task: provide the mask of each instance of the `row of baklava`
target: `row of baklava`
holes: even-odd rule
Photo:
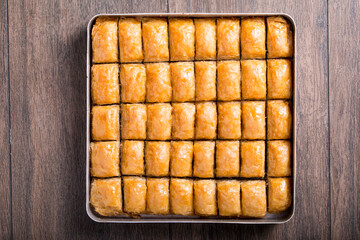
[[[266,102],[261,101],[225,102],[179,103],[133,104],[127,104],[104,106],[94,106],[92,109],[92,140],[119,140],[121,134],[121,139],[146,140],[181,140],[204,139],[247,139],[251,140],[262,139],[290,139],[292,135],[292,116],[290,102],[281,100],[270,100]],[[267,116],[265,117],[265,109],[267,105]],[[267,129],[265,121],[267,117]]]
[[[197,180],[174,178],[153,178],[131,177],[122,177],[124,178],[98,179],[94,179],[91,185],[90,202],[98,214],[105,216],[118,216],[125,213],[130,215],[145,214],[158,214],[167,215],[171,214],[180,215],[220,216],[227,217],[265,217],[267,213],[279,213],[285,211],[291,206],[292,200],[292,191],[291,180],[288,178],[269,178],[267,188],[265,181],[261,180],[248,181],[226,180]]]
[[[237,59],[241,58],[245,59],[274,58],[293,57],[293,33],[290,25],[284,17],[267,17],[267,31],[264,17],[231,18],[205,19],[177,18],[146,18],[142,19],[132,18],[98,17],[92,31],[92,59],[94,63],[123,62],[147,62],[197,60],[230,59]]]
[[[230,61],[221,61],[217,62],[213,61],[162,63],[134,64],[111,64],[103,64],[93,65],[91,71],[91,88],[92,102],[97,105],[114,104],[121,102],[126,103],[153,102],[176,102],[199,101],[224,101],[241,100],[290,99],[292,96],[292,65],[290,60],[286,59],[273,59],[269,60],[252,60]]]
[[[116,141],[96,142],[92,142],[90,147],[91,175],[94,177],[114,177],[122,175],[141,175],[161,177],[167,176],[180,177],[218,178],[225,177],[260,178],[265,178],[265,161],[267,161],[267,171],[266,173],[268,177],[282,177],[291,176],[291,157],[292,153],[291,142],[286,140],[264,141],[185,141],[174,141],[170,142],[162,141],[134,141],[126,140],[121,142]]]

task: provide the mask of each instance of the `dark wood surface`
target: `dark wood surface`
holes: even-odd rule
[[[360,57],[359,0],[335,1],[330,0],[285,2],[279,0],[255,1],[246,0],[207,1],[153,0],[145,2],[139,0],[83,1],[22,0],[22,1],[0,1],[0,138],[3,142],[0,146],[1,161],[0,170],[0,238],[69,239],[117,239],[276,239],[329,239],[360,239],[359,185],[360,135]],[[296,209],[294,218],[286,224],[261,226],[248,225],[184,224],[97,224],[89,219],[85,211],[85,107],[86,27],[89,18],[98,13],[128,13],[132,12],[285,12],[294,17],[297,25],[297,88],[298,99],[297,106],[297,184]]]

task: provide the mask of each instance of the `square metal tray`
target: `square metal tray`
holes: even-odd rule
[[[133,14],[99,14],[92,17],[89,22],[87,28],[87,55],[86,78],[86,87],[87,91],[86,108],[87,108],[86,115],[86,211],[89,217],[95,222],[108,223],[219,223],[242,224],[280,224],[288,222],[293,216],[295,209],[296,177],[296,104],[297,100],[296,91],[297,87],[296,70],[296,27],[294,19],[290,15],[282,13],[139,13]],[[292,108],[293,118],[292,149],[292,205],[288,210],[280,214],[267,214],[265,218],[229,218],[211,217],[189,216],[167,215],[152,215],[144,214],[137,218],[125,215],[117,217],[103,217],[94,212],[90,203],[90,187],[91,183],[90,164],[90,158],[91,126],[90,122],[91,112],[91,107],[90,84],[92,60],[91,56],[92,52],[91,43],[91,31],[96,19],[102,16],[125,17],[159,17],[172,18],[176,17],[201,18],[242,17],[263,16],[261,17],[282,16],[288,20],[292,27],[294,38],[293,71],[293,87]]]

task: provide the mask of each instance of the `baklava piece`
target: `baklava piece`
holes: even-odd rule
[[[146,199],[147,209],[148,213],[153,214],[169,214],[170,209],[169,208],[169,179],[165,178],[147,178],[147,201]]]
[[[210,61],[201,61],[199,62],[195,62],[195,75],[196,97],[196,101],[209,101],[216,100],[216,62]]]
[[[219,116],[218,117],[219,124],[218,129],[218,134],[220,139],[240,139],[241,137],[241,109],[240,102],[224,102],[218,104],[218,112]]]
[[[189,18],[177,18],[175,19],[169,19],[169,35],[170,51],[170,55],[171,61],[193,60],[195,55],[195,28],[193,20]]]
[[[92,59],[94,63],[100,63],[117,62],[119,61],[118,50],[118,19],[114,17],[98,17],[94,26],[92,30]]]
[[[240,56],[240,24],[239,19],[228,19],[224,18],[226,19],[217,19],[217,55],[218,59],[238,59]]]
[[[127,141],[122,141],[121,152],[121,171],[122,175],[143,175],[144,173],[144,142],[142,141],[131,141],[125,140]]]
[[[119,106],[94,106],[92,109],[92,140],[119,140],[120,131],[119,124]]]
[[[192,62],[175,62],[177,63],[172,63],[170,64],[171,72],[171,80],[173,92],[173,101],[180,102],[192,101],[195,100],[195,82],[194,63]]]
[[[199,60],[212,60],[216,58],[216,24],[215,19],[195,19],[195,35],[196,41],[195,39],[196,45],[196,59]]]
[[[225,101],[240,100],[241,89],[240,88],[241,77],[240,70],[240,61],[220,61],[217,65],[217,99],[221,101]]]
[[[255,101],[249,102],[251,101],[247,102],[242,102],[242,138],[245,139],[265,139],[265,102],[259,101]]]
[[[133,18],[125,18],[119,20],[119,42],[120,58],[120,62],[140,62],[143,60],[142,39],[141,21],[137,19]]]
[[[193,213],[193,180],[187,179],[182,179],[172,178],[170,181],[170,201],[171,211],[173,214],[180,215],[192,215]]]
[[[171,142],[171,151],[170,170],[170,174],[171,176],[180,177],[191,177],[192,175],[193,150],[193,142],[189,141],[175,141]]]
[[[146,175],[149,176],[168,176],[169,174],[170,152],[170,144],[171,143],[167,142],[148,141],[145,145],[145,153],[146,171]]]
[[[268,183],[268,209],[269,213],[279,213],[285,211],[291,206],[292,200],[292,192],[291,179],[287,178],[269,178]]]
[[[236,217],[240,216],[241,212],[240,195],[240,181],[232,180],[228,180],[224,181],[218,181],[217,184],[217,198],[219,211],[219,215],[228,217],[232,216]]]
[[[91,204],[94,208],[97,213],[103,216],[114,216],[122,214],[122,201],[121,182],[121,178],[112,178],[110,179],[94,179],[91,184],[90,201]]]
[[[280,177],[291,176],[291,142],[289,141],[282,140],[278,140],[276,141],[268,141],[267,146],[267,172],[268,176],[275,177]]]
[[[146,130],[147,112],[146,105],[142,104],[122,104],[121,107],[121,131],[122,139],[145,139],[146,137]]]
[[[151,140],[168,140],[171,138],[172,110],[172,106],[168,103],[160,103],[156,104],[149,104],[147,107],[147,138]]]
[[[204,103],[197,103],[196,106],[196,126],[195,131],[196,129],[195,135],[196,139],[215,139],[216,137],[217,123],[217,115],[216,104],[212,102],[208,102]]]
[[[92,100],[93,104],[103,105],[104,104],[112,104],[120,102],[119,85],[119,77],[118,79],[119,72],[119,68],[118,64],[103,64],[99,65],[93,65],[91,69],[91,92]]]
[[[254,17],[252,18],[243,18],[241,21],[241,57],[245,59],[254,59],[265,58],[266,54],[265,43],[266,38],[265,27],[265,21],[263,17]]]
[[[292,72],[291,61],[287,59],[272,59],[267,61],[268,65],[268,70],[267,74],[268,78],[268,98],[275,99],[287,99],[291,98],[292,94]]]
[[[241,183],[242,215],[248,217],[255,217],[257,218],[266,216],[267,203],[266,196],[266,185],[265,181],[247,181]]]
[[[147,19],[143,19],[142,24],[143,43],[144,51],[144,61],[149,62],[168,61],[169,59],[168,36],[168,32],[167,19],[163,18],[149,18]]]
[[[217,215],[216,191],[216,184],[215,180],[197,180],[195,181],[194,182],[194,205],[195,213],[198,215],[206,216],[210,216]]]
[[[194,134],[195,112],[195,105],[191,103],[175,103],[171,106],[173,106],[172,128],[172,138],[174,139],[185,140],[192,139],[194,138]]]
[[[263,141],[249,141],[245,142],[241,142],[241,168],[240,175],[241,177],[252,178],[263,178],[265,174],[265,142]]]
[[[219,177],[235,177],[239,176],[240,161],[239,146],[239,142],[237,141],[217,141],[216,144],[216,176]]]
[[[266,100],[266,60],[241,60],[242,90],[242,98],[245,99]]]
[[[109,142],[94,142],[90,144],[91,156],[91,175],[94,177],[114,177],[120,175],[119,165],[119,161],[120,143],[117,141],[113,141]]]
[[[193,174],[195,177],[204,178],[213,178],[214,176],[214,164],[215,142],[209,141],[196,141],[194,144],[194,165]]]
[[[146,102],[170,102],[172,98],[172,91],[171,80],[170,65],[167,63],[152,63],[150,64],[146,64],[146,92],[147,90],[146,97]]]
[[[267,42],[268,58],[274,58],[293,57],[293,33],[290,25],[284,17],[267,17]]]
[[[146,89],[146,75],[145,66],[142,64],[122,64],[120,72],[121,94],[121,101],[124,103],[136,103],[145,101]]]
[[[268,139],[287,139],[291,138],[292,130],[292,115],[289,102],[280,100],[273,100],[267,102],[267,117],[268,131],[267,133]]]
[[[124,191],[124,210],[126,213],[135,214],[140,214],[145,212],[146,208],[146,191],[147,193],[146,179],[141,177],[123,177]]]

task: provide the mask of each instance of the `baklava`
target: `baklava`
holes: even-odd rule
[[[92,100],[93,104],[101,105],[110,104],[116,104],[120,102],[119,83],[119,68],[118,64],[101,64],[97,65],[93,65],[91,69],[91,75],[92,79],[91,84],[91,92]]]
[[[217,19],[217,55],[218,59],[236,59],[240,58],[240,23],[239,19],[222,18],[224,19]]]
[[[288,178],[269,178],[268,183],[268,209],[269,213],[278,213],[286,211],[291,205],[292,199],[292,193],[291,180]]]
[[[112,105],[114,106],[94,106],[92,109],[92,140],[119,140],[120,136],[119,115],[119,106]]]
[[[285,18],[280,16],[281,17],[267,17],[267,42],[268,58],[276,58],[293,57],[293,35],[292,30],[290,25]]]
[[[150,62],[169,61],[168,33],[168,28],[167,19],[163,18],[146,18],[148,19],[143,19],[142,24],[143,45],[144,49],[144,62]]]
[[[142,38],[141,21],[137,19],[133,18],[121,18],[118,23],[119,33],[119,42],[120,62],[141,62],[143,59]]]
[[[193,20],[189,18],[176,18],[174,19],[169,19],[169,37],[170,51],[171,61],[176,61],[193,60],[195,55],[195,28]]]
[[[115,177],[120,175],[119,163],[120,143],[117,141],[106,141],[104,142],[94,142],[90,144],[91,158],[90,156],[91,162],[91,175],[94,177]]]
[[[141,177],[133,177],[127,176],[129,177],[123,177],[123,184],[124,192],[123,190],[124,198],[124,211],[127,213],[133,214],[137,214],[144,213],[146,210],[146,191],[147,193],[146,179]]]
[[[266,38],[265,21],[264,17],[249,17],[241,19],[241,30],[240,34],[241,38],[241,57],[245,59],[254,59],[265,58],[266,54],[265,43]]]
[[[239,175],[240,161],[240,152],[239,141],[217,141],[216,144],[216,176],[219,177],[238,177]]]
[[[146,75],[145,66],[142,64],[122,64],[120,72],[121,94],[121,102],[126,103],[137,103],[145,101],[146,87]]]
[[[189,179],[171,178],[170,183],[170,201],[171,211],[173,214],[180,215],[192,215],[194,211],[193,202],[193,180]]]
[[[261,217],[265,217],[267,208],[266,191],[266,185],[265,181],[257,180],[253,180],[255,181],[246,181],[241,183],[241,193],[242,211],[242,215],[248,217],[254,217],[258,218]]]

